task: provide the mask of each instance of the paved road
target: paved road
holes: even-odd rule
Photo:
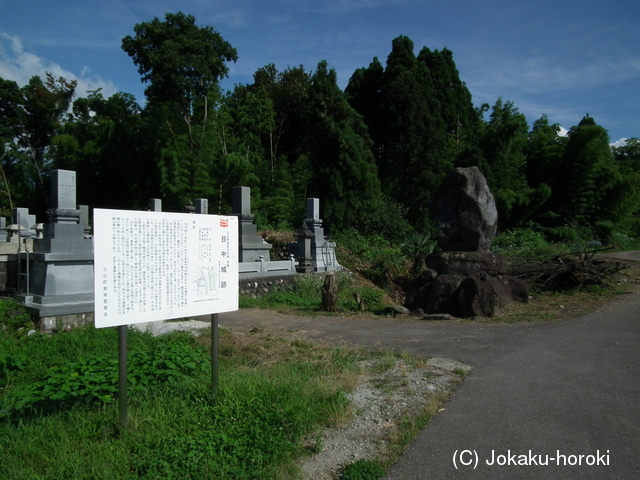
[[[256,327],[335,342],[346,342],[421,355],[453,358],[472,365],[474,369],[428,426],[419,435],[387,475],[386,480],[495,479],[640,479],[640,293],[622,296],[604,309],[572,321],[529,324],[486,325],[402,320],[280,316],[258,310],[247,310],[221,315],[220,323],[235,330],[246,331]],[[453,458],[456,451],[463,453],[455,468]],[[522,461],[539,465],[512,465]],[[477,460],[477,467],[462,465]]]

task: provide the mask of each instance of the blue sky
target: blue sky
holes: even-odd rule
[[[223,83],[228,89],[237,83],[250,83],[257,68],[273,62],[279,70],[302,64],[310,72],[324,59],[337,71],[340,87],[344,88],[355,69],[368,66],[375,55],[384,65],[393,39],[402,34],[412,39],[418,52],[424,45],[433,50],[446,47],[452,51],[462,80],[467,84],[476,106],[486,103],[493,105],[498,97],[511,102],[525,115],[530,125],[544,114],[567,129],[577,124],[587,112],[610,133],[611,142],[640,135],[640,0],[509,0],[181,0],[0,0],[0,76],[24,84],[31,76],[47,72],[79,81],[78,93],[101,87],[105,96],[120,91],[131,93],[142,103],[144,86],[134,64],[121,47],[121,38],[132,33],[135,24],[178,11],[194,15],[199,25],[210,25],[238,50],[238,62],[230,65],[230,78]]]

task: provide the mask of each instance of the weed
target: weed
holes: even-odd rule
[[[0,323],[1,331],[6,334],[16,334],[21,329],[23,329],[25,334],[28,330],[33,328],[33,325],[30,314],[26,310],[23,305],[7,298],[0,298]]]
[[[130,395],[128,428],[119,434],[117,407],[112,389],[116,375],[114,346],[118,344],[116,329],[83,328],[42,338],[0,338],[3,374],[7,379],[6,388],[0,389],[0,409],[12,412],[0,419],[0,449],[3,453],[3,474],[10,478],[155,478],[178,479],[213,478],[295,478],[294,459],[306,452],[300,441],[323,426],[345,422],[353,413],[344,392],[357,383],[358,362],[364,354],[350,349],[321,348],[302,341],[289,341],[263,334],[236,336],[225,330],[220,331],[220,388],[217,397],[210,394],[210,374],[207,350],[211,338],[174,334],[159,338],[133,331],[129,332]],[[317,435],[314,448],[322,449],[322,438]]]
[[[343,466],[341,469],[339,478],[345,480],[378,480],[384,477],[385,471],[381,464],[374,460],[361,459],[353,463]]]

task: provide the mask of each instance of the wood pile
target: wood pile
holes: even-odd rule
[[[610,289],[613,275],[628,267],[624,262],[608,260],[596,255],[606,249],[577,253],[560,254],[544,260],[536,259],[513,259],[507,267],[510,275],[526,280],[532,290],[542,291],[557,290],[572,290],[579,291],[582,287],[591,285]]]

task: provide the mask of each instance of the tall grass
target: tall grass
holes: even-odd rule
[[[6,352],[6,358],[24,358],[22,367],[3,370],[4,383],[0,390],[0,461],[3,478],[38,479],[127,479],[150,478],[177,479],[248,479],[295,478],[294,459],[304,453],[299,441],[315,430],[336,421],[336,412],[349,411],[344,390],[358,370],[355,363],[362,357],[355,351],[321,348],[299,341],[288,341],[264,335],[235,336],[223,330],[220,337],[220,388],[217,397],[210,394],[210,362],[197,360],[207,356],[210,336],[196,338],[183,334],[155,338],[145,333],[129,330],[129,357],[139,356],[143,361],[152,362],[154,369],[139,363],[139,376],[156,378],[159,371],[175,368],[175,374],[161,382],[141,381],[140,388],[132,388],[129,400],[129,425],[124,431],[119,431],[117,404],[114,399],[84,396],[82,401],[60,401],[49,408],[29,406],[19,407],[17,395],[21,386],[46,381],[53,368],[62,373],[69,367],[69,383],[61,382],[62,390],[77,383],[77,364],[90,365],[79,375],[91,375],[93,379],[115,378],[115,371],[106,375],[98,369],[116,368],[114,362],[90,362],[91,358],[117,358],[117,330],[87,327],[53,335],[12,336],[8,331],[0,331],[0,351]],[[178,352],[169,358],[167,353],[152,352]]]

